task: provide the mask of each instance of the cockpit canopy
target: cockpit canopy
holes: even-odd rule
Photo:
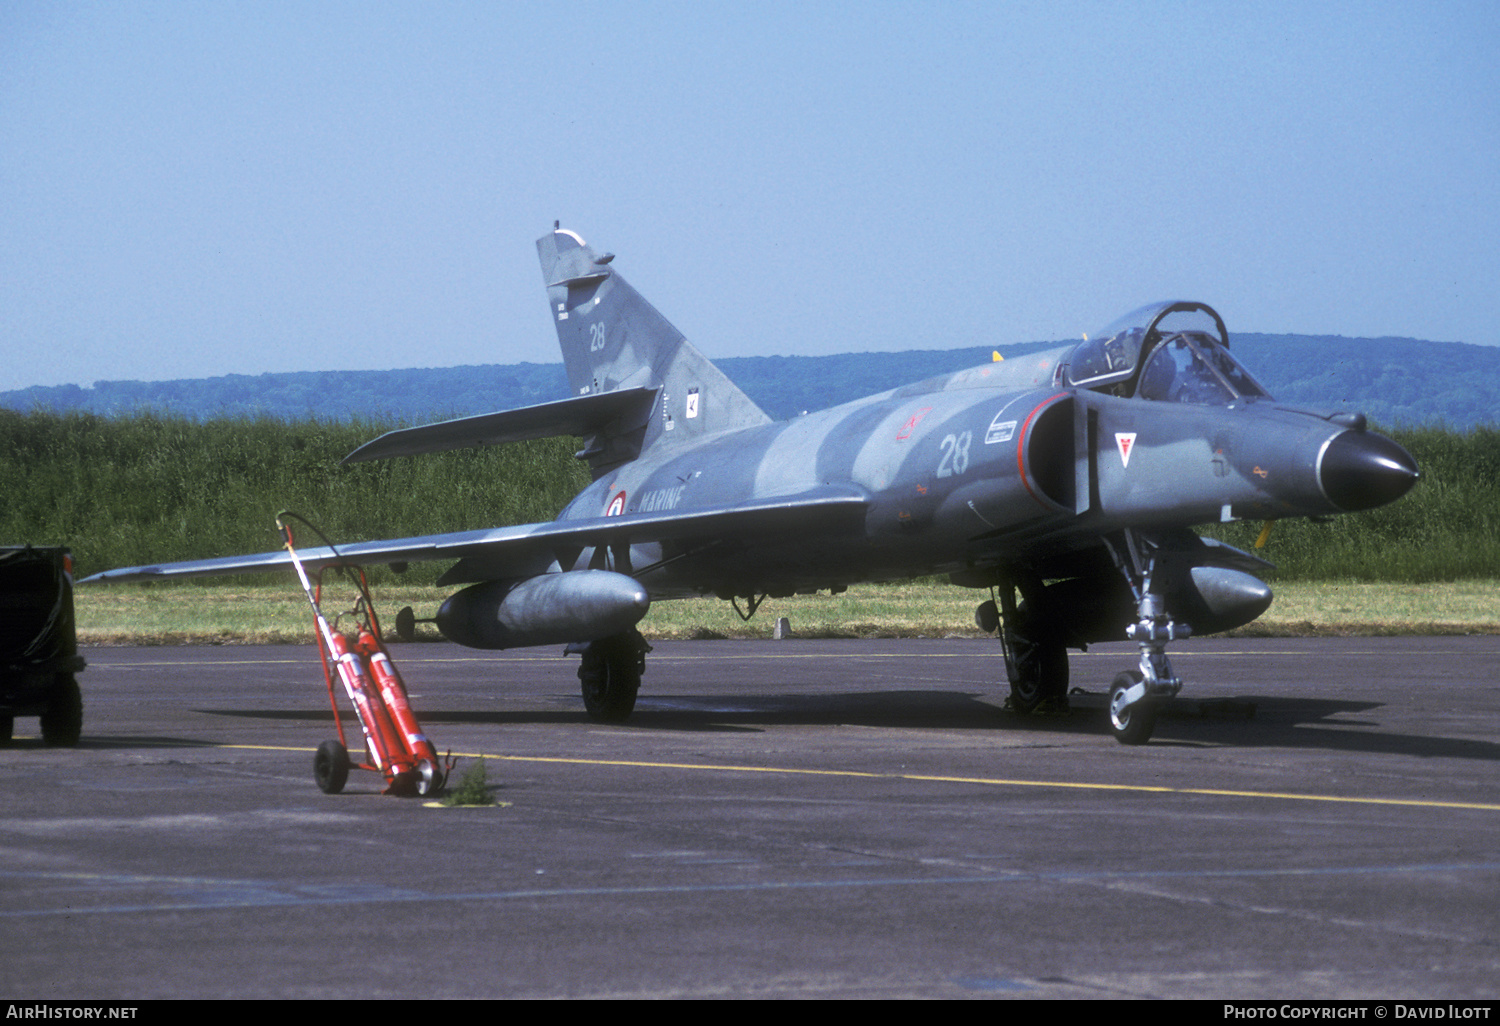
[[[1065,377],[1071,385],[1126,397],[1196,404],[1228,404],[1238,398],[1262,398],[1268,394],[1229,354],[1227,333],[1219,315],[1208,305],[1185,300],[1154,303],[1127,314],[1075,348],[1069,356]]]

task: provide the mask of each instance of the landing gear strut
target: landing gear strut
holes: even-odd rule
[[[1188,624],[1175,622],[1166,608],[1162,595],[1152,587],[1159,545],[1133,529],[1126,529],[1115,539],[1106,538],[1105,542],[1118,569],[1124,574],[1136,603],[1138,620],[1126,628],[1127,637],[1138,642],[1141,653],[1138,670],[1124,672],[1116,677],[1110,689],[1109,711],[1112,733],[1122,744],[1137,745],[1146,743],[1152,734],[1160,701],[1176,696],[1184,682],[1174,674],[1165,650],[1169,641],[1192,636],[1192,628]]]
[[[590,719],[600,722],[616,723],[625,721],[633,710],[645,665],[645,655],[652,649],[638,631],[633,629],[592,642],[583,647],[582,659],[578,672],[585,708]]]

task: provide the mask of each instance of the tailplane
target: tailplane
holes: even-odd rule
[[[549,301],[573,397],[581,397],[638,388],[659,390],[645,425],[639,448],[768,423],[770,418],[612,268],[613,254],[597,252],[573,232],[558,228],[537,241]]]

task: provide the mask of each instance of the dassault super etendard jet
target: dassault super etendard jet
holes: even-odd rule
[[[612,260],[571,231],[555,227],[537,245],[572,395],[557,402],[389,432],[346,457],[355,462],[557,435],[580,436],[593,480],[552,522],[340,546],[338,557],[359,564],[453,559],[439,583],[470,585],[444,601],[434,620],[446,638],[479,649],[561,644],[582,655],[579,673],[587,713],[600,720],[623,720],[632,711],[649,649],[636,628],[652,600],[710,594],[754,608],[764,598],[933,574],[992,593],[975,614],[982,628],[999,629],[1014,710],[1067,703],[1068,647],[1131,638],[1141,647],[1138,667],[1115,677],[1108,702],[1113,733],[1125,744],[1149,739],[1159,704],[1182,687],[1165,653],[1169,641],[1241,626],[1264,612],[1273,596],[1256,574],[1270,564],[1190,530],[1212,522],[1322,516],[1377,507],[1403,495],[1418,477],[1414,461],[1398,444],[1367,430],[1364,416],[1281,406],[1233,359],[1221,317],[1202,302],[1165,302],[1143,307],[1083,342],[947,375],[779,423],[769,418],[624,280]],[[113,570],[88,580],[130,580],[261,571],[289,563],[283,552]],[[327,548],[303,553],[304,564],[325,565],[335,558]]]

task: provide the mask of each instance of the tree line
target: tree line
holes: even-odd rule
[[[148,411],[199,420],[243,416],[288,420],[421,422],[525,406],[567,397],[569,391],[561,362],[350,372],[344,371],[273,373],[158,382],[102,381],[90,385],[39,386],[0,394],[0,406],[19,411],[86,412],[114,417]],[[1461,429],[1500,423],[1500,348],[1391,338],[1241,334],[1231,338],[1232,350],[1278,401],[1313,407],[1361,411],[1386,425],[1437,425]],[[785,419],[989,361],[995,351],[1008,359],[1066,342],[1053,342],[993,347],[981,342],[961,349],[804,356],[731,357],[715,360],[721,369],[774,419]]]

